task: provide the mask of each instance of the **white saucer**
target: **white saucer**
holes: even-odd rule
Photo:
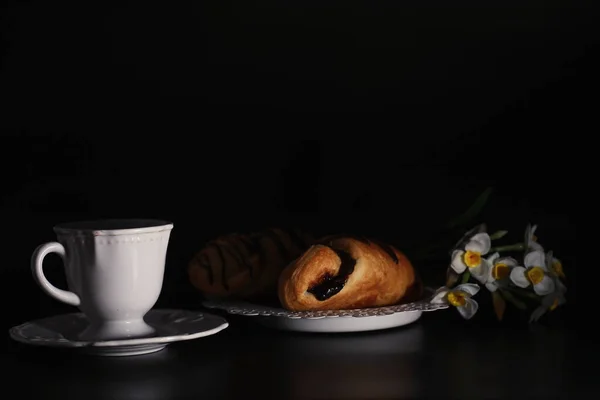
[[[77,348],[89,354],[108,356],[127,356],[147,354],[159,351],[165,348],[169,343],[199,338],[215,334],[228,327],[227,321],[220,317],[195,311],[164,309],[156,309],[148,312],[144,319],[148,324],[156,329],[156,334],[151,337],[92,342],[77,340],[78,335],[88,324],[86,317],[81,313],[64,314],[28,322],[10,329],[10,335],[12,339],[26,344],[51,347],[68,348]]]
[[[220,309],[232,314],[260,317],[256,320],[268,327],[290,331],[331,333],[372,331],[393,328],[413,323],[420,318],[423,312],[439,310],[448,308],[447,304],[434,304],[427,300],[394,306],[347,310],[315,311],[293,312],[278,308],[264,306],[242,302],[220,301],[207,301],[202,304],[206,307]]]

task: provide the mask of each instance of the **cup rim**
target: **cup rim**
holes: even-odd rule
[[[96,236],[112,236],[134,234],[156,233],[167,230],[173,229],[173,223],[165,220],[136,218],[116,218],[114,219],[105,219],[83,220],[60,223],[54,226],[53,230],[58,234],[67,234],[69,235],[80,234]]]

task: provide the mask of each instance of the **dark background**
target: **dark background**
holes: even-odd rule
[[[577,304],[575,210],[581,210],[583,172],[591,161],[585,157],[596,102],[588,100],[598,64],[592,57],[598,51],[591,7],[571,2],[545,1],[420,1],[398,2],[276,1],[143,2],[139,1],[67,2],[9,1],[2,11],[2,63],[0,95],[3,100],[0,203],[3,226],[3,261],[0,268],[4,304],[14,303],[3,322],[8,326],[61,309],[35,286],[29,273],[29,258],[36,245],[54,239],[52,225],[67,220],[112,217],[169,218],[175,225],[169,249],[166,284],[161,304],[178,303],[186,262],[205,241],[220,234],[258,229],[268,226],[297,226],[319,233],[349,231],[378,236],[399,245],[424,240],[448,219],[463,211],[485,187],[494,186],[494,196],[480,219],[490,223],[491,230],[509,228],[514,241],[521,239],[526,222],[538,223],[540,241],[563,259],[569,282],[569,304]],[[62,274],[58,261],[49,259],[47,270],[59,284]],[[442,277],[445,264],[418,267],[436,269]]]

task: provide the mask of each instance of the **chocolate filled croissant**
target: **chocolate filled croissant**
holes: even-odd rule
[[[277,295],[277,283],[280,273],[287,264],[306,250],[313,241],[312,237],[306,233],[294,230],[286,231],[274,228],[248,234],[229,234],[210,241],[193,257],[188,266],[189,282],[208,298],[233,298],[249,300],[272,297],[276,299]]]
[[[312,246],[297,259],[288,265],[280,275],[278,285],[278,295],[282,306],[291,311],[332,310],[363,308],[393,305],[418,300],[422,294],[422,286],[411,263],[402,252],[392,246],[366,239],[346,236],[348,237],[329,237]]]

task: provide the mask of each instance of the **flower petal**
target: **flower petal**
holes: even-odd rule
[[[487,270],[487,278],[486,282],[494,282],[495,280],[495,279],[493,275],[493,269],[494,261],[490,262],[490,261],[489,257],[486,261],[488,262],[489,266]],[[496,252],[495,254],[497,254]]]
[[[468,251],[476,252],[482,254],[483,244],[480,242],[475,240],[471,240],[465,245],[465,249]]]
[[[447,294],[451,290],[446,287],[440,287],[433,296],[430,302],[436,304],[440,304],[447,303],[446,298]]]
[[[494,283],[493,281],[485,284],[486,288],[491,292],[495,292],[498,288],[498,286],[495,281]]]
[[[549,251],[546,255],[547,271],[551,271],[553,275],[556,275],[561,278],[565,278],[565,276],[564,272],[562,268],[562,263],[558,258],[554,257],[552,251]],[[558,264],[559,268],[557,269],[554,264]]]
[[[550,254],[550,262],[551,264],[556,262],[561,263],[562,263],[561,260],[553,256],[551,252],[547,253]]]
[[[556,279],[555,282],[556,287],[557,291],[564,293],[567,291],[567,287],[562,283],[560,279]]]
[[[464,251],[460,250],[455,250],[452,254],[452,258],[451,267],[456,273],[460,274],[464,272],[467,268],[463,260]]]
[[[489,262],[485,259],[482,259],[480,265],[470,269],[471,276],[472,276],[480,282],[482,283],[486,283],[488,281],[491,267]]]
[[[471,296],[473,296],[478,293],[480,289],[479,285],[471,283],[465,283],[459,285],[454,288],[454,290],[461,291],[465,292]]]
[[[464,306],[457,307],[458,312],[460,313],[463,318],[468,319],[472,318],[476,313],[478,310],[478,303],[474,300],[470,298],[465,298],[466,301]]]
[[[465,233],[460,240],[456,243],[452,249],[453,250],[457,249],[462,248],[467,244],[474,234],[485,231],[486,227],[485,228],[485,224],[481,224],[474,227]]]
[[[537,225],[535,225],[527,224],[525,232],[524,240],[527,247],[529,247],[534,235],[537,228]]]
[[[556,278],[552,278],[553,282],[554,280],[555,287],[554,291],[544,296],[542,300],[542,305],[551,308],[556,300],[558,302],[558,306],[564,304],[566,301],[563,290],[561,290],[561,284],[564,288],[564,285],[560,281],[560,280]]]
[[[552,293],[547,295],[542,298],[541,304],[546,307],[549,308],[554,302],[557,297],[558,297],[556,292],[554,292]]]
[[[531,241],[529,244],[528,248],[534,251],[539,251],[543,252],[544,251],[543,246],[541,246],[538,242],[534,241]]]
[[[528,224],[526,228],[525,235],[525,242],[526,251],[530,250],[537,251],[544,251],[542,246],[536,241],[534,239],[534,235],[537,228],[537,225],[533,225]]]
[[[492,263],[491,264],[495,263],[498,258],[499,258],[500,254],[497,252],[494,253],[490,255],[486,258],[488,262]]]
[[[554,259],[553,255],[553,251],[549,251],[545,253],[545,258],[547,270],[551,270],[552,268],[552,263]]]
[[[543,296],[552,293],[555,289],[555,283],[553,279],[546,275],[545,275],[541,281],[537,284],[533,286],[535,293],[541,296]]]
[[[478,252],[483,255],[487,254],[491,248],[491,238],[487,233],[483,232],[484,233],[479,233],[473,236],[469,242],[464,248],[469,251],[474,251]]]
[[[515,285],[519,287],[524,288],[529,287],[530,283],[525,274],[526,270],[524,267],[517,266],[512,269],[510,275],[510,279]]]
[[[525,267],[533,267],[535,266],[540,267],[545,270],[547,270],[547,267],[545,261],[545,254],[541,251],[533,251],[526,254],[524,259],[524,263]]]
[[[566,299],[563,293],[559,292],[558,295],[558,305],[562,305],[566,303]]]
[[[514,258],[510,257],[501,257],[503,258],[498,258],[496,261],[496,263],[501,263],[505,264],[509,266],[517,266],[518,264],[518,263]]]

